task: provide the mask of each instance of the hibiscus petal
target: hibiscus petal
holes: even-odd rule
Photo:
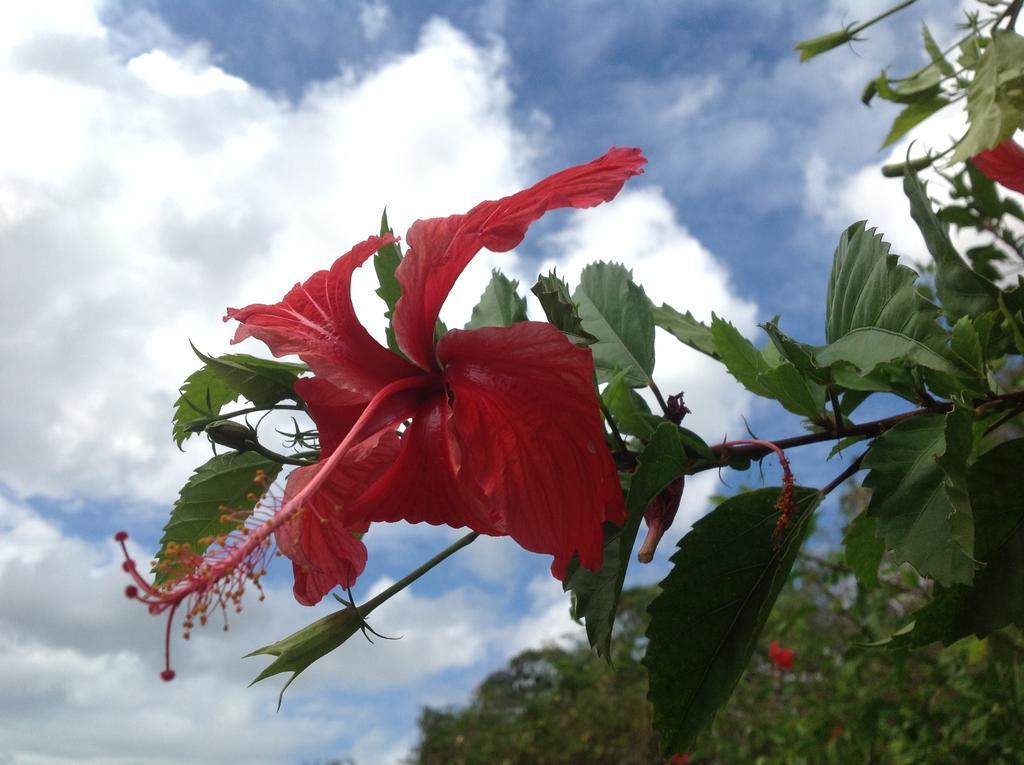
[[[561,580],[575,552],[583,565],[595,571],[602,563],[603,521],[622,523],[626,513],[615,464],[607,449],[593,377],[591,352],[574,347],[561,332],[546,323],[524,322],[510,327],[448,332],[440,341],[437,352],[453,395],[453,418],[462,456],[461,480],[474,480],[504,523],[508,534],[527,550],[555,555],[552,571]]]
[[[292,560],[295,577],[294,592],[297,600],[304,605],[315,605],[335,586],[350,587],[365,567],[367,556],[366,548],[357,536],[367,532],[368,523],[351,521],[347,509],[363,490],[385,472],[394,461],[399,448],[397,436],[391,432],[387,432],[348,450],[340,463],[332,468],[321,486],[306,499],[301,510],[276,530],[276,540],[280,551]],[[310,483],[324,467],[325,462],[313,466],[297,468],[289,475],[285,493],[285,503],[292,499]]]
[[[402,295],[395,308],[393,322],[398,342],[408,357],[425,369],[438,369],[434,354],[434,328],[441,308],[454,283],[471,259],[484,247],[499,252],[510,250],[521,242],[531,224],[549,210],[566,207],[587,208],[612,199],[631,176],[639,174],[646,161],[639,149],[613,148],[603,156],[589,163],[568,168],[545,179],[530,188],[499,200],[483,202],[465,214],[417,221],[410,227],[406,238],[409,248],[395,275],[402,287]]]
[[[483,494],[472,481],[459,476],[461,455],[452,431],[451,412],[446,395],[441,392],[419,410],[403,435],[401,450],[395,463],[360,499],[352,511],[352,516],[361,520],[392,522],[403,520],[412,523],[426,522],[431,524],[470,528],[481,533],[499,535],[505,533],[501,520],[493,508],[485,503]]]
[[[362,395],[337,387],[324,378],[311,377],[298,379],[294,386],[295,393],[302,398],[311,417],[317,426],[321,455],[324,458],[328,457],[347,435],[367,406],[367,399]]]
[[[255,304],[239,309],[228,309],[225,320],[234,319],[242,323],[232,342],[237,343],[250,336],[264,341],[276,357],[296,353],[317,374],[337,386],[365,395],[367,399],[390,382],[419,372],[416,368],[378,343],[358,321],[352,304],[350,287],[353,272],[382,246],[395,240],[391,237],[370,237],[339,258],[328,271],[320,271],[288,292],[282,301],[273,305]]]
[[[1017,192],[1024,193],[1024,148],[1010,138],[989,151],[982,152],[972,158],[971,162],[989,179]]]

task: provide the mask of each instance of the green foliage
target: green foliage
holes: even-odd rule
[[[602,656],[611,661],[611,639],[620,595],[639,527],[648,504],[668,485],[683,474],[686,468],[687,460],[678,429],[671,423],[663,422],[654,433],[638,459],[638,467],[632,477],[626,499],[628,518],[622,527],[612,527],[606,534],[603,564],[596,573],[580,566],[571,569],[564,583],[564,588],[572,593],[572,611],[574,618],[584,620],[590,645]]]
[[[651,303],[642,289],[632,281],[631,273],[621,264],[599,262],[587,266],[581,274],[580,283],[573,295],[584,330],[598,340],[591,347],[599,382],[607,382],[617,372],[625,372],[625,383],[631,387],[643,387],[650,384],[654,366],[654,323]]]
[[[681,342],[698,351],[718,360],[718,357],[710,328],[705,324],[695,319],[689,311],[682,313],[663,303],[661,307],[653,307],[653,320],[657,326],[669,332]]]
[[[288,672],[292,673],[281,689],[278,700],[278,711],[280,709],[284,693],[297,676],[317,660],[339,647],[366,625],[361,614],[367,614],[367,609],[356,610],[350,606],[338,611],[330,614],[310,624],[285,638],[247,654],[246,658],[259,655],[275,656],[274,660],[260,672],[250,685],[277,674]]]
[[[173,562],[174,556],[167,556],[167,545],[188,546],[193,553],[200,554],[209,546],[211,538],[237,529],[251,512],[270,484],[280,472],[281,465],[252,452],[227,452],[213,457],[194,472],[179,494],[160,542],[160,549],[156,556],[158,563],[166,560]],[[157,586],[180,572],[176,566],[164,567],[158,565],[155,569]]]
[[[553,271],[549,274],[539,276],[537,282],[531,289],[541,305],[549,322],[566,334],[570,341],[579,346],[586,347],[595,342],[596,338],[585,330],[580,319],[579,310],[571,295],[567,284]]]
[[[976,65],[975,74],[967,94],[968,131],[956,146],[950,162],[961,162],[1012,137],[1015,131],[1024,127],[1024,37],[1008,30],[996,29]]]
[[[787,578],[806,531],[806,521],[820,500],[820,493],[811,489],[797,489],[795,531],[787,536],[783,547],[777,550],[772,540],[779,514],[779,489],[762,489],[732,497],[695,524],[692,531],[682,539],[672,561],[676,565],[661,585],[661,593],[650,607],[649,645],[643,661],[650,675],[650,697],[654,712],[654,725],[660,734],[662,750],[667,754],[686,751],[731,694],[749,660],[770,611]]]
[[[293,391],[294,380],[309,369],[304,365],[258,358],[244,354],[230,354],[217,357],[206,356],[193,347],[193,351],[204,362],[204,366],[189,376],[179,390],[180,395],[175,403],[172,421],[174,440],[179,447],[191,435],[202,430],[210,422],[218,419],[224,406],[243,396],[259,409],[270,408],[284,400],[298,400]]]
[[[396,277],[395,273],[402,260],[401,250],[396,242],[382,247],[374,254],[373,263],[379,285],[376,294],[385,302],[387,309],[384,315],[388,320],[386,335],[388,347],[397,354],[403,355],[398,345],[394,332],[392,322],[393,312],[402,292],[401,286]],[[382,214],[380,229],[380,236],[394,234],[388,223],[386,208]]]
[[[518,281],[509,279],[495,269],[480,301],[473,309],[471,318],[465,328],[470,329],[492,326],[503,327],[527,320],[526,300],[517,294]]]

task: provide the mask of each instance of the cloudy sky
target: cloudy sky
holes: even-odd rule
[[[362,765],[397,763],[412,744],[420,707],[463,702],[475,683],[520,649],[574,633],[564,596],[544,560],[504,540],[482,539],[375,614],[374,627],[401,640],[347,645],[296,680],[277,714],[277,679],[247,689],[264,660],[238,658],[322,615],[293,602],[285,574],[271,578],[270,597],[233,620],[229,634],[212,628],[174,646],[177,681],[159,681],[162,625],[125,600],[112,532],[128,527],[139,559],[149,559],[177,489],[207,454],[198,440],[180,454],[170,439],[170,408],[182,380],[197,366],[187,341],[210,353],[226,352],[232,330],[220,321],[225,307],[272,301],[372,231],[385,204],[399,234],[416,218],[456,213],[616,146],[642,146],[651,164],[610,206],[549,215],[514,254],[482,255],[464,275],[442,314],[450,325],[463,324],[494,266],[528,284],[553,264],[571,280],[593,259],[626,262],[652,298],[707,319],[714,310],[757,339],[756,323],[781,313],[783,328],[812,342],[820,339],[826,275],[837,236],[850,222],[867,217],[910,259],[923,257],[897,184],[879,177],[879,146],[893,111],[859,104],[860,87],[888,61],[918,62],[917,28],[925,17],[942,42],[957,3],[934,0],[850,50],[801,67],[790,49],[794,41],[873,14],[885,5],[871,0],[789,0],[771,3],[578,0],[571,2],[361,2],[342,0],[44,2],[0,4],[0,309],[5,431],[0,452],[0,765],[238,763],[285,765],[351,755]],[[744,433],[744,418],[760,435],[793,435],[799,424],[745,395],[707,361],[659,336],[657,377],[662,391],[685,391],[692,427],[710,440]],[[445,529],[381,525],[367,537],[371,558],[358,595],[370,596],[457,536]],[[689,485],[681,523],[639,582],[657,579],[671,545],[722,485],[707,475]],[[368,325],[381,329],[370,273],[356,282],[356,306]],[[807,463],[802,482],[820,483],[842,468]],[[958,114],[932,131],[956,132]]]

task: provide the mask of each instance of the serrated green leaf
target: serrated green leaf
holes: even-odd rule
[[[404,356],[397,343],[392,324],[393,311],[402,293],[401,286],[396,277],[395,273],[402,260],[401,250],[396,242],[381,247],[373,258],[374,267],[378,280],[379,287],[375,292],[385,302],[387,309],[384,314],[388,321],[386,331],[387,343],[390,350],[395,353]],[[389,225],[386,208],[382,214],[380,228],[380,236],[394,234]]]
[[[951,350],[966,366],[979,375],[984,376],[985,370],[985,365],[981,340],[974,322],[969,317],[964,316],[953,326],[951,340]]]
[[[945,312],[955,321],[964,315],[974,316],[996,309],[996,297],[999,291],[997,286],[970,268],[957,252],[950,239],[945,225],[938,219],[927,196],[925,186],[914,171],[907,173],[904,179],[904,191],[910,202],[911,213],[934,260],[936,275],[935,280],[936,294]]]
[[[687,460],[679,434],[672,423],[665,422],[656,429],[647,446],[638,458],[638,467],[632,478],[627,496],[628,517],[621,529],[612,530],[607,534],[602,567],[596,573],[579,566],[571,569],[564,582],[564,588],[572,593],[574,618],[584,619],[589,642],[599,655],[611,660],[611,635],[624,580],[641,521],[647,505],[669,484],[685,473]]]
[[[801,487],[796,492],[798,511],[794,527],[781,550],[775,549],[772,538],[779,512],[775,507],[780,490],[764,489],[733,496],[699,521],[680,542],[672,560],[674,567],[661,584],[662,591],[649,608],[651,619],[647,632],[649,643],[643,663],[648,669],[655,727],[659,732],[664,753],[687,751],[698,734],[711,723],[718,709],[728,700],[754,650],[759,635],[789,572],[809,525],[806,521],[820,500],[819,492]]]
[[[905,104],[912,104],[931,100],[938,96],[942,77],[941,73],[935,65],[930,65],[909,77],[894,80],[889,79],[885,71],[875,80],[876,89],[879,97],[891,102]]]
[[[880,365],[895,362],[905,362],[925,367],[954,376],[961,372],[958,366],[920,341],[898,332],[875,327],[865,327],[856,329],[817,352],[817,361],[826,367],[840,362],[849,363],[857,369],[861,376],[867,375]]]
[[[890,130],[880,148],[885,148],[902,137],[912,129],[952,102],[939,95],[935,95],[927,99],[916,101],[906,106],[897,116],[894,120]]]
[[[667,331],[683,343],[696,350],[713,358],[718,359],[710,329],[706,324],[695,319],[689,311],[684,314],[663,303],[660,307],[653,307],[653,317],[655,325]]]
[[[191,374],[179,390],[180,395],[174,405],[172,420],[172,435],[178,447],[192,434],[201,431],[202,427],[192,427],[194,423],[204,423],[218,417],[223,407],[241,397],[248,399],[255,407],[268,408],[284,400],[298,400],[293,388],[295,380],[309,368],[304,365],[259,358],[245,354],[230,354],[214,358],[201,353],[193,347],[194,352],[205,363],[204,367]]]
[[[951,164],[962,162],[1011,138],[1016,131],[1024,126],[1024,102],[1024,37],[1008,30],[995,29],[977,64],[974,76],[968,88],[967,105],[969,128],[956,147],[950,160]]]
[[[825,388],[808,379],[792,364],[780,358],[775,366],[729,323],[713,316],[711,331],[719,357],[730,373],[746,388],[757,395],[776,400],[791,412],[813,419],[822,413],[826,397]]]
[[[195,470],[181,491],[163,531],[157,561],[165,561],[167,544],[188,545],[193,552],[200,554],[209,547],[209,538],[232,531],[238,527],[251,512],[270,484],[275,480],[282,466],[253,452],[229,452],[215,456]],[[154,567],[156,585],[162,584],[177,572]],[[263,483],[256,479],[261,471],[265,477]],[[221,520],[228,511],[233,516],[228,520]]]
[[[585,266],[580,278],[580,283],[573,296],[584,329],[598,340],[591,348],[599,382],[607,382],[616,372],[625,371],[625,383],[632,387],[643,387],[651,384],[654,365],[654,326],[651,303],[642,288],[632,281],[631,272],[620,264],[600,262]]]
[[[466,325],[467,330],[483,327],[506,327],[518,322],[527,321],[527,311],[526,300],[518,295],[517,290],[519,281],[508,279],[495,268],[490,281],[485,289],[479,302],[473,309],[471,319]]]
[[[891,647],[918,647],[939,640],[948,645],[971,634],[982,638],[1009,624],[1024,625],[1024,588],[1021,577],[1024,570],[1024,471],[1024,440],[1018,439],[1000,444],[984,454],[970,467],[967,477],[968,489],[974,514],[977,556],[984,565],[975,575],[973,586],[957,585],[951,588],[937,588],[932,600],[915,614],[911,629],[904,629],[889,642]]]
[[[247,654],[246,658],[259,655],[270,655],[276,657],[268,666],[263,669],[250,685],[280,673],[291,672],[291,676],[281,689],[278,701],[278,711],[280,709],[284,693],[297,676],[313,663],[340,646],[364,626],[364,617],[371,611],[364,606],[358,611],[349,607],[325,616],[287,637]]]
[[[602,399],[614,418],[620,432],[638,437],[644,440],[649,440],[658,426],[664,419],[652,414],[647,404],[641,396],[625,384],[625,372],[620,372],[614,376],[601,394]]]
[[[878,582],[878,568],[885,551],[885,545],[877,535],[877,520],[866,513],[860,513],[848,526],[843,538],[845,561],[860,583],[868,587],[875,587]]]
[[[582,347],[587,347],[596,342],[596,338],[584,329],[578,311],[578,307],[572,298],[568,286],[553,270],[548,276],[541,275],[531,291],[538,299],[549,323],[565,333],[573,344]]]
[[[828,369],[823,369],[818,365],[814,355],[814,348],[806,344],[797,341],[784,333],[779,329],[777,321],[773,320],[760,326],[766,332],[781,356],[791,363],[806,377],[820,384],[826,384],[829,379]]]
[[[922,576],[929,576],[944,585],[971,582],[974,570],[972,540],[963,536],[963,530],[950,523],[954,510],[946,492],[946,474],[939,463],[951,445],[946,442],[946,415],[936,414],[916,417],[900,423],[875,440],[863,464],[871,470],[863,485],[874,490],[866,513],[877,521],[879,534],[899,561],[908,561]],[[958,452],[948,454],[950,459],[968,458]]]
[[[927,24],[922,24],[922,35],[925,48],[933,64],[944,76],[949,77],[955,76],[955,70],[951,63],[947,60],[931,34]]]

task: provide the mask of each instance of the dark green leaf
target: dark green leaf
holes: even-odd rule
[[[1021,582],[1024,569],[1024,470],[1024,440],[1018,439],[1000,444],[980,457],[968,471],[968,487],[974,514],[977,556],[984,565],[975,575],[973,586],[960,585],[937,589],[931,602],[916,613],[912,630],[904,630],[890,642],[893,647],[918,647],[940,639],[947,645],[971,634],[984,637],[1009,624],[1024,626],[1024,587]]]
[[[571,570],[564,583],[564,589],[572,591],[573,617],[585,621],[589,642],[599,655],[606,657],[610,661],[611,635],[624,580],[638,531],[646,507],[665,487],[684,473],[687,463],[681,440],[674,424],[666,422],[657,428],[639,459],[639,465],[632,479],[627,496],[628,517],[623,527],[607,533],[602,568],[594,573],[580,566]]]
[[[689,311],[684,314],[677,311],[665,303],[653,309],[653,318],[656,325],[670,333],[683,343],[713,358],[718,359],[710,329],[707,325],[695,319]]]
[[[298,400],[293,390],[294,381],[309,368],[304,365],[259,358],[244,354],[231,354],[218,357],[206,356],[193,347],[196,355],[205,363],[204,367],[191,374],[179,390],[180,395],[175,403],[172,424],[173,437],[179,447],[191,434],[202,431],[202,426],[212,419],[216,419],[225,405],[243,396],[256,407],[269,408],[285,399]]]
[[[402,260],[401,250],[396,242],[380,248],[374,256],[373,262],[379,285],[376,294],[383,299],[387,307],[384,315],[388,320],[388,325],[386,331],[388,347],[395,353],[403,355],[398,345],[391,322],[395,306],[401,296],[401,286],[396,277],[395,273]],[[386,208],[382,214],[380,229],[380,235],[383,236],[394,233],[388,223]]]
[[[195,471],[181,490],[161,539],[157,560],[165,561],[167,544],[188,545],[194,553],[200,554],[209,546],[211,537],[227,533],[239,527],[280,472],[281,465],[252,452],[229,452],[215,456]],[[158,586],[178,572],[158,568],[154,569],[156,573],[155,582]],[[261,472],[264,477],[261,481],[258,477]],[[232,517],[223,519],[228,513]]]
[[[538,276],[538,282],[530,289],[539,301],[549,322],[567,335],[571,342],[580,347],[586,347],[596,342],[596,338],[584,329],[578,311],[578,307],[571,297],[567,284],[553,270],[548,276]]]
[[[983,378],[985,374],[985,365],[980,337],[974,323],[969,317],[964,316],[953,326],[951,341],[951,349],[964,365]]]
[[[882,540],[877,537],[877,520],[865,513],[860,513],[848,526],[844,535],[843,542],[846,563],[854,573],[859,582],[870,588],[878,584],[878,568],[885,551],[885,546]]]
[[[822,413],[826,396],[824,388],[805,377],[793,364],[779,358],[775,365],[734,327],[725,321],[713,316],[711,330],[718,355],[729,371],[742,385],[755,394],[776,400],[791,412],[813,419]]]
[[[949,100],[937,94],[927,99],[916,101],[906,106],[895,119],[890,130],[882,144],[881,149],[889,146],[919,124],[949,104]]]
[[[649,643],[644,662],[649,674],[655,727],[659,732],[664,753],[685,752],[730,696],[750,658],[762,628],[787,577],[809,525],[806,521],[820,500],[819,492],[801,487],[796,492],[798,511],[794,529],[780,551],[773,544],[773,534],[779,513],[775,506],[781,492],[774,488],[743,493],[728,500],[698,522],[681,541],[672,561],[675,566],[661,584],[662,592],[650,607]]]
[[[947,417],[943,414],[918,416],[900,423],[876,439],[863,464],[871,470],[863,484],[873,492],[867,513],[877,521],[879,534],[899,561],[908,561],[920,573],[944,585],[970,582],[974,572],[972,540],[960,525],[950,522],[954,511],[946,490],[946,473],[938,461],[942,459],[966,461],[968,455],[958,452],[962,441],[958,438],[946,443]]]
[[[785,334],[779,329],[777,321],[773,320],[760,326],[764,329],[782,357],[791,363],[806,377],[820,384],[826,384],[829,379],[828,370],[818,366],[814,354],[814,349],[809,345],[799,342]]]
[[[926,185],[922,183],[915,172],[908,172],[904,179],[904,192],[910,201],[911,213],[934,260],[936,272],[935,285],[938,298],[943,308],[954,322],[964,315],[974,316],[995,309],[998,287],[970,268],[955,249],[948,235],[947,228],[936,216],[926,192]]]
[[[601,394],[602,399],[614,418],[620,432],[638,437],[644,440],[649,440],[660,423],[664,422],[663,419],[651,413],[648,405],[640,395],[626,385],[624,379],[625,373],[621,372],[616,374]]]
[[[650,384],[654,366],[654,326],[651,303],[642,289],[632,281],[631,273],[621,264],[599,262],[588,265],[583,271],[573,298],[577,304],[583,328],[598,340],[591,348],[599,382],[607,382],[616,372],[625,371],[625,383],[632,387],[643,387]]]
[[[1024,126],[1021,98],[1021,89],[1024,82],[1024,37],[1008,30],[996,29],[977,64],[975,74],[968,88],[967,112],[970,125],[966,134],[957,145],[951,158],[950,163],[962,162],[1011,138],[1016,131]]]
[[[467,330],[483,327],[504,327],[527,320],[526,300],[517,294],[518,281],[509,279],[496,270],[492,270],[492,277],[485,290],[479,303],[474,307],[470,321],[466,325]]]
[[[269,655],[276,657],[267,667],[263,669],[250,685],[277,674],[287,672],[293,673],[279,692],[278,707],[279,711],[284,692],[299,674],[316,661],[337,648],[358,632],[365,622],[359,612],[349,607],[323,617],[281,640],[252,652],[246,656]],[[366,616],[365,609],[361,609]]]
[[[875,81],[878,96],[891,102],[906,104],[911,104],[932,100],[938,96],[940,90],[941,72],[933,65],[929,65],[910,77],[893,80],[889,79],[884,71]]]

